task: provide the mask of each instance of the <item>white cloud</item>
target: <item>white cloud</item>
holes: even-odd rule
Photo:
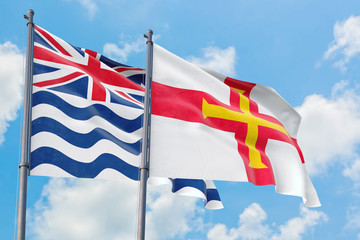
[[[332,86],[331,96],[336,96],[341,95],[342,92],[347,90],[346,89],[349,87],[350,82],[347,80],[342,80],[339,82],[335,83],[333,87]]]
[[[240,214],[239,219],[239,226],[236,228],[232,228],[229,230],[227,230],[226,226],[222,224],[216,224],[214,228],[209,231],[207,236],[209,240],[227,239],[228,240],[245,239],[250,240],[263,239],[267,239],[271,231],[270,230],[268,225],[264,224],[264,222],[267,218],[266,212],[262,209],[260,205],[255,202],[248,207]]]
[[[265,223],[267,216],[266,212],[263,210],[259,204],[254,203],[247,207],[239,217],[239,224],[237,228],[231,228],[229,231],[226,226],[222,224],[217,224],[209,231],[207,236],[209,240],[261,240],[268,239],[275,240],[286,239],[298,240],[302,239],[302,235],[306,234],[307,231],[311,230],[314,226],[326,221],[327,221],[327,217],[323,212],[309,209],[303,206],[300,207],[300,216],[291,219],[284,224],[273,230]],[[274,223],[273,226],[277,226]]]
[[[30,239],[45,240],[68,239],[66,240],[118,239],[129,240],[136,239],[138,196],[138,182],[130,181],[108,181],[73,179],[53,179],[44,187],[41,198],[29,212],[29,235]],[[200,212],[196,208],[196,199],[188,197],[177,196],[171,193],[169,189],[154,187],[149,189],[146,235],[149,240],[165,239],[182,236],[188,232],[200,227],[202,222],[199,216]]]
[[[327,98],[323,96],[315,94],[307,97],[302,105],[297,108],[302,117],[302,121],[300,127],[298,137],[299,144],[303,151],[307,164],[307,168],[310,174],[315,175],[326,172],[327,168],[335,163],[339,163],[344,165],[349,164],[353,164],[358,157],[356,152],[360,142],[360,95],[358,86],[351,88],[348,81],[342,81],[334,85],[331,97]],[[344,174],[351,174],[347,170]]]
[[[147,224],[147,239],[167,239],[176,237],[181,237],[192,230],[201,229],[202,221],[201,216],[204,210],[196,207],[197,198],[182,196],[178,196],[170,192],[170,184],[165,186],[155,186],[151,187],[148,201]]]
[[[87,10],[88,15],[89,19],[93,19],[95,15],[99,8],[98,7],[94,0],[75,0],[80,3],[81,6]],[[73,0],[62,0],[64,1],[68,1],[69,2]]]
[[[233,76],[233,78],[236,74],[235,68],[236,60],[236,51],[234,47],[229,47],[225,49],[221,49],[217,47],[216,47],[211,46],[206,48],[202,49],[203,55],[202,57],[198,57],[190,56],[187,60],[195,64],[201,65],[218,72],[224,75]]]
[[[186,59],[195,64],[201,65],[206,67],[212,70],[218,71],[220,73],[231,76],[235,76],[236,51],[234,47],[229,47],[225,49],[221,49],[216,47],[209,47],[202,49],[203,55],[204,56],[198,57],[191,56]],[[106,43],[103,48],[104,55],[112,59],[116,59],[122,63],[126,63],[130,54],[135,53],[143,52],[146,48],[145,39],[139,37],[136,41],[130,42],[126,42],[122,40],[117,44],[111,43]],[[161,37],[156,35],[152,37],[155,40]],[[123,40],[124,36],[121,36]]]
[[[347,223],[345,226],[346,229],[360,229],[360,207],[358,206],[353,206],[348,209],[346,217],[347,217]]]
[[[262,223],[266,220],[267,216],[266,212],[262,209],[260,205],[256,203],[254,203],[247,208],[246,208],[242,214],[241,213],[239,217],[239,221],[238,236],[242,239],[265,239],[267,235],[271,232],[268,226]]]
[[[238,236],[237,229],[232,228],[231,230],[230,228],[229,234],[226,225],[222,224],[217,224],[208,232],[207,236],[208,240],[235,240],[237,237]]]
[[[17,117],[17,112],[20,107],[22,99],[23,73],[23,67],[24,65],[23,56],[20,51],[16,45],[10,42],[6,42],[0,45],[0,86],[1,84],[0,93],[0,145],[4,140],[4,135],[9,125],[9,122],[15,120]]]
[[[78,0],[78,1],[88,12],[89,18],[92,19],[95,15],[98,10],[98,8],[96,4],[93,0]]]
[[[31,220],[29,224],[30,234],[34,239],[48,239],[55,240],[59,239],[78,240],[85,239],[89,240],[94,239],[135,239],[136,235],[137,193],[137,182],[131,182],[109,181],[87,180],[78,180],[52,179],[44,188],[42,194],[42,198],[36,203],[35,208],[30,210],[29,219]]]
[[[116,59],[122,63],[126,63],[128,59],[128,56],[132,53],[138,53],[144,51],[146,47],[144,38],[139,38],[135,41],[129,43],[121,41],[120,44],[122,45],[121,49],[117,44],[111,43],[106,43],[103,48],[103,54],[112,59]]]
[[[337,21],[334,26],[334,39],[327,50],[324,55],[325,60],[336,57],[336,56],[341,55],[341,58],[334,65],[344,71],[346,70],[346,65],[350,60],[352,58],[360,53],[360,16],[350,16],[349,18],[343,21]]]
[[[345,226],[344,225],[344,229],[350,230],[357,231],[360,229],[360,207],[356,205],[348,208],[346,216],[347,220],[347,222]],[[357,239],[359,239],[360,240],[360,233],[357,234]]]
[[[301,240],[303,235],[312,228],[316,225],[320,224],[323,222],[329,221],[327,215],[321,211],[311,210],[301,205],[300,210],[300,216],[293,218],[288,221],[283,225],[279,226],[280,233],[272,236],[271,240],[289,240],[287,239],[296,240]]]
[[[344,176],[348,177],[354,181],[357,187],[358,186],[360,185],[360,160],[359,158],[353,162],[350,166],[344,169],[343,174]]]

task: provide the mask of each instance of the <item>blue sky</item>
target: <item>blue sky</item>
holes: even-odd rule
[[[273,186],[257,187],[248,183],[216,182],[225,208],[217,211],[204,210],[201,200],[171,195],[165,187],[150,187],[148,205],[147,236],[151,239],[311,239],[360,239],[360,68],[360,1],[343,1],[278,0],[270,1],[172,1],[158,0],[150,1],[92,0],[14,1],[6,0],[0,2],[1,15],[0,44],[0,193],[0,234],[3,239],[13,239],[15,229],[19,155],[21,134],[22,92],[24,56],[26,45],[26,21],[22,18],[29,8],[35,9],[35,23],[74,45],[94,50],[123,63],[144,68],[146,52],[142,35],[150,28],[154,31],[156,43],[183,58],[212,68],[228,76],[273,87],[284,98],[299,111],[303,118],[298,135],[299,143],[303,150],[309,173],[323,206],[317,208],[306,208],[299,197],[286,196],[275,193]],[[29,176],[27,234],[30,239],[136,239],[137,183],[58,179]]]

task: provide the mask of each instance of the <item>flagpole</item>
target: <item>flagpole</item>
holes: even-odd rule
[[[139,202],[138,223],[138,227],[137,238],[139,240],[145,240],[145,226],[146,210],[146,206],[147,180],[149,176],[150,147],[151,109],[151,94],[152,74],[153,52],[153,44],[152,39],[153,31],[148,29],[147,34],[149,35],[144,35],[145,38],[147,38],[147,50],[146,73],[145,86],[144,109],[144,127],[142,146],[142,156],[140,168],[140,179]]]
[[[23,115],[22,138],[21,157],[21,161],[19,164],[20,172],[18,204],[18,213],[17,236],[17,240],[25,240],[26,213],[27,184],[27,179],[29,167],[30,145],[30,138],[31,128],[30,124],[31,120],[31,110],[30,110],[32,102],[31,98],[32,92],[33,59],[33,41],[34,25],[33,21],[34,11],[30,9],[27,16],[25,14],[24,17],[28,20],[27,25],[27,47],[26,54],[25,77],[24,98]]]

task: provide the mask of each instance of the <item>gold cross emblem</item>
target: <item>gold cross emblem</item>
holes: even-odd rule
[[[202,107],[202,111],[204,119],[208,117],[216,118],[234,121],[245,123],[247,124],[247,131],[246,136],[245,143],[249,150],[249,167],[259,169],[268,167],[261,161],[261,155],[258,149],[256,149],[256,145],[258,137],[259,126],[270,128],[276,130],[285,134],[290,138],[290,137],[284,127],[281,125],[267,120],[253,115],[250,110],[250,99],[242,94],[245,91],[233,88],[232,89],[239,93],[240,99],[240,111],[236,111],[218,105],[210,104],[203,97]]]

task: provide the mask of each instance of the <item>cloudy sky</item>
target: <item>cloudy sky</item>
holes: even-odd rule
[[[270,239],[360,239],[360,23],[360,2],[356,0],[334,1],[287,0],[229,1],[177,1],[155,0],[151,1],[99,0],[55,0],[51,1],[29,0],[1,0],[0,5],[0,135],[0,234],[3,239],[14,239],[15,232],[19,153],[21,134],[22,94],[26,40],[26,21],[22,18],[29,8],[35,9],[35,23],[74,45],[94,50],[123,63],[144,68],[146,55],[143,34],[150,28],[154,31],[156,42],[175,54],[195,63],[204,65],[228,76],[273,87],[282,96],[303,115],[298,137],[299,145],[303,150],[309,173],[323,205],[318,208],[304,208],[301,198],[276,194],[273,186],[257,187],[249,183],[215,182],[225,207],[221,210],[212,211],[204,209],[200,199],[172,195],[167,187],[151,187],[148,193],[147,226],[147,239],[207,239],[211,240]],[[27,212],[27,235],[29,240],[135,239],[138,194],[138,183],[129,182],[58,179],[29,176]]]

